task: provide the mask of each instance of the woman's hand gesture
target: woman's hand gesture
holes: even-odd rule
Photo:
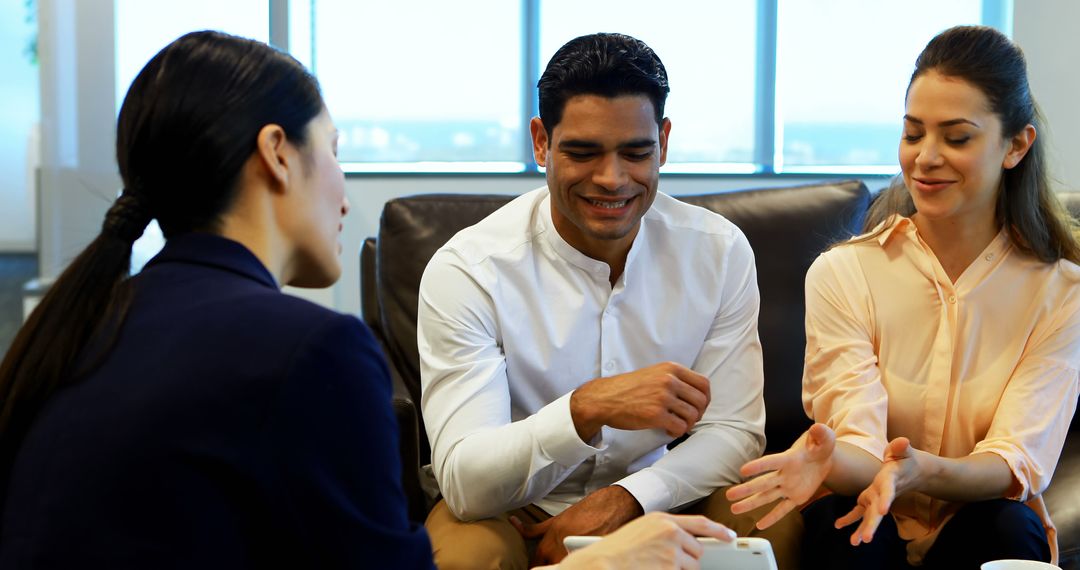
[[[832,457],[836,442],[835,433],[824,424],[816,423],[786,451],[761,457],[746,464],[739,470],[743,477],[757,477],[727,490],[726,497],[735,503],[730,507],[734,514],[744,513],[779,500],[775,507],[756,523],[759,529],[768,528],[794,509],[809,500],[823,484],[832,466]]]
[[[852,535],[850,541],[853,546],[871,541],[883,517],[888,515],[890,508],[897,497],[913,489],[920,478],[920,469],[915,450],[907,438],[902,437],[892,440],[887,446],[883,464],[870,485],[859,495],[856,506],[847,514],[836,521],[836,528],[842,528],[852,524],[861,518],[862,522]]]

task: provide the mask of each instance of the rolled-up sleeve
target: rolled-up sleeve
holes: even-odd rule
[[[853,247],[841,247],[822,254],[812,265],[806,276],[806,347],[803,384],[803,400],[805,412],[815,421],[826,424],[836,432],[838,440],[850,443],[880,459],[883,455],[887,440],[888,395],[882,382],[874,347],[868,295]]]
[[[1024,501],[1043,492],[1049,484],[1060,455],[1080,394],[1080,372],[1077,367],[1080,362],[1080,312],[1069,312],[1064,308],[1058,315],[1062,320],[1053,324],[1041,339],[1034,339],[1009,381],[1002,395],[986,437],[976,445],[972,453],[988,452],[997,454],[1007,462],[1014,476],[1014,486],[1009,492],[1009,498]]]

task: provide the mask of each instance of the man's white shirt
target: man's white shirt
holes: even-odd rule
[[[418,308],[418,340],[422,379],[422,411],[431,446],[433,469],[448,507],[463,521],[491,517],[532,502],[554,516],[600,488],[616,483],[629,491],[647,511],[674,509],[740,480],[738,468],[763,450],[765,412],[762,397],[762,358],[757,332],[759,298],[752,250],[741,231],[723,217],[660,193],[643,219],[617,283],[611,287],[608,264],[587,257],[562,239],[552,223],[547,187],[522,195],[481,222],[458,233],[433,256],[421,280]],[[589,380],[629,372],[665,361],[680,363],[710,378],[712,400],[689,438],[668,453],[665,446],[673,439],[661,430],[619,430],[605,426],[593,441],[583,442],[576,433],[568,405],[572,391]]]

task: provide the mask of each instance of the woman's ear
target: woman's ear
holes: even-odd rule
[[[1035,127],[1029,124],[1008,141],[1009,146],[1002,165],[1006,169],[1010,169],[1016,166],[1024,157],[1030,149],[1035,140],[1037,135]]]
[[[266,171],[268,178],[276,182],[275,187],[285,188],[289,180],[289,169],[292,164],[290,152],[290,146],[283,128],[275,124],[268,124],[261,128],[257,136],[257,150],[258,162]]]

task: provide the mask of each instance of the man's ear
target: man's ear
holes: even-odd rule
[[[289,168],[292,164],[287,138],[283,128],[275,124],[268,124],[261,128],[257,136],[257,154],[259,158],[258,162],[263,167],[269,178],[276,182],[275,186],[283,188],[288,185],[289,175]]]
[[[665,117],[661,123],[659,131],[659,140],[660,156],[659,165],[662,166],[666,163],[668,147],[668,143],[671,127],[671,123],[670,119]]]
[[[1016,166],[1024,157],[1030,149],[1035,140],[1037,135],[1035,127],[1029,124],[1016,135],[1009,140],[1009,148],[1003,162],[1003,168],[1010,169]]]
[[[546,167],[547,157],[550,141],[547,131],[539,117],[533,117],[530,122],[530,130],[533,143],[533,150],[535,162],[542,167]]]

